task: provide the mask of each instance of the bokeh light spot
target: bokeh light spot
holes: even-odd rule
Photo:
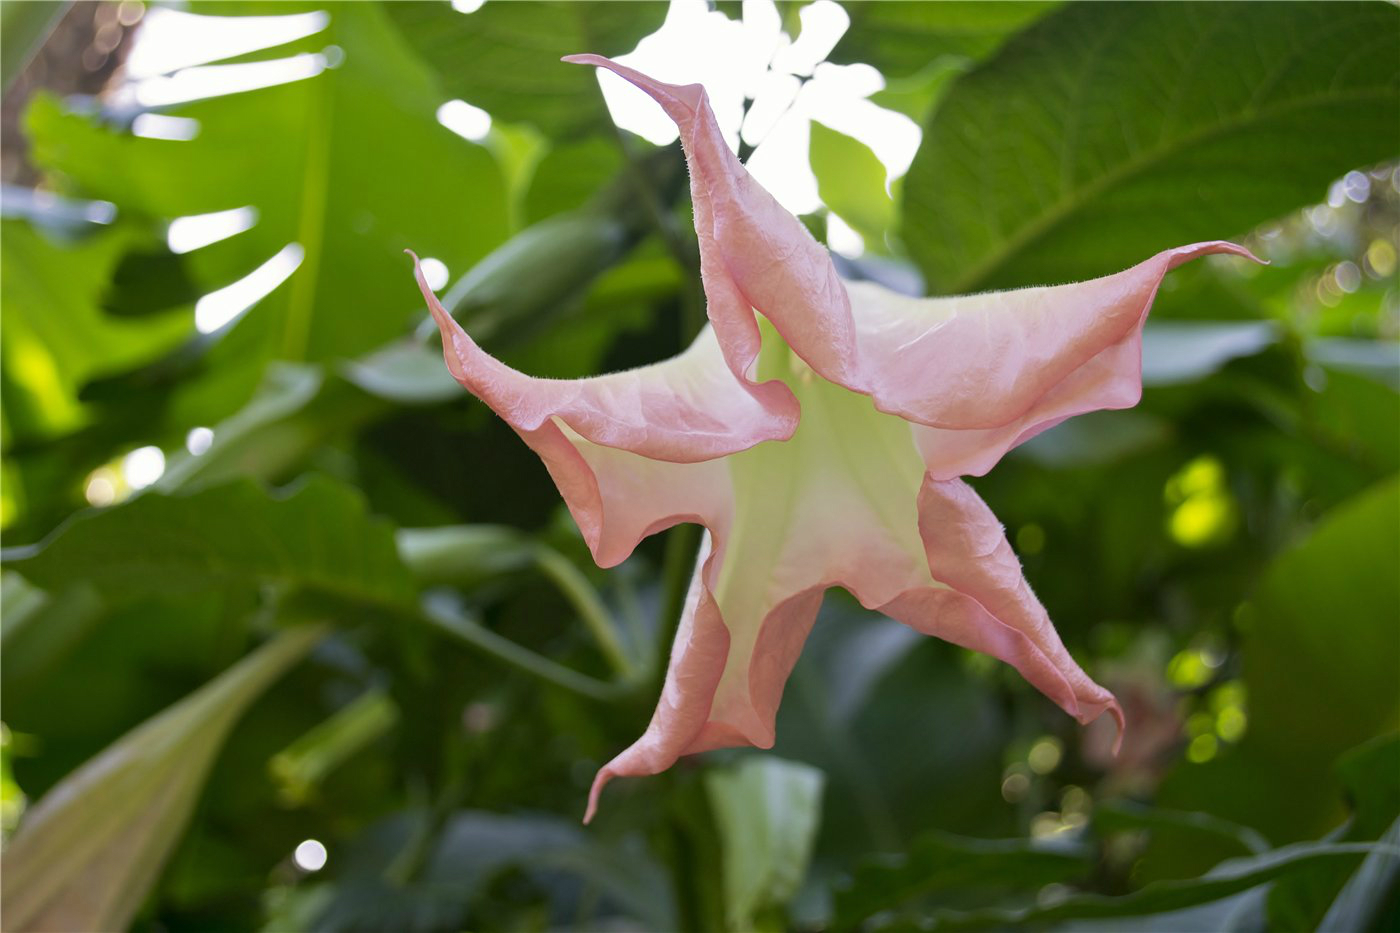
[[[313,839],[308,839],[297,845],[293,855],[294,863],[302,870],[308,872],[315,872],[320,870],[327,864],[328,854],[326,848],[321,842]]]

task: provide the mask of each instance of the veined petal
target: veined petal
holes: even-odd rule
[[[915,436],[930,470],[938,480],[985,473],[1007,450],[1069,417],[1095,410],[1133,407],[1141,396],[1141,330],[1163,276],[1172,268],[1204,254],[1229,253],[1255,259],[1245,248],[1218,240],[1165,251],[1123,272],[1082,283],[950,298],[916,299],[898,295],[870,282],[848,283],[855,311],[863,366],[870,374],[877,407],[915,422]]]
[[[771,321],[793,351],[823,378],[874,399],[877,408],[933,430],[919,441],[931,469],[941,478],[984,472],[1010,447],[1076,413],[1135,404],[1140,388],[1140,329],[1165,272],[1188,260],[1212,252],[1254,257],[1240,246],[1218,241],[1167,250],[1124,272],[1079,284],[931,300],[909,299],[868,283],[842,283],[825,249],[751,177],[724,141],[701,85],[669,85],[597,55],[574,55],[564,60],[610,69],[653,97],[677,125],[691,168],[691,184],[709,313],[727,361],[737,376],[751,378],[760,348],[754,311]],[[988,433],[953,438],[937,433],[947,429]]]
[[[691,170],[691,187],[709,315],[732,371],[749,379],[759,352],[759,334],[754,315],[755,308],[772,321],[794,351],[824,377],[862,392],[863,381],[856,369],[856,334],[848,297],[826,250],[811,237],[802,224],[752,178],[723,138],[702,86],[663,83],[599,55],[568,55],[564,61],[603,67],[626,79],[656,100],[678,127]]]
[[[416,266],[417,281],[442,334],[444,358],[453,376],[512,426],[543,459],[600,566],[612,566],[624,559],[640,538],[683,520],[719,521],[728,509],[727,472],[719,458],[769,440],[787,438],[796,428],[798,407],[789,390],[778,381],[759,386],[739,382],[723,365],[713,333],[707,328],[685,353],[664,362],[624,372],[580,380],[543,380],[521,374],[485,353],[442,307]]]

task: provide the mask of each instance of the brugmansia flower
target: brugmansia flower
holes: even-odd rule
[[[772,746],[778,701],[828,587],[844,587],[862,603],[916,630],[1003,659],[1082,724],[1108,712],[1122,725],[1120,706],[1070,656],[1024,578],[999,522],[961,476],[983,474],[1015,445],[1079,413],[1134,406],[1140,397],[1141,327],[1167,271],[1202,254],[1249,252],[1228,242],[1210,242],[1168,250],[1116,275],[1076,284],[952,298],[914,299],[839,278],[827,253],[749,174],[726,145],[702,87],[667,85],[596,55],[565,59],[611,69],[652,96],[678,125],[687,159],[710,325],[683,354],[652,366],[578,381],[539,380],[513,370],[484,353],[440,305],[419,271],[418,282],[443,335],[445,361],[457,380],[504,418],[543,459],[600,567],[623,562],[642,538],[684,521],[707,528],[656,712],[642,737],[598,771],[585,819],[592,818],[601,789],[614,776],[659,773],[684,755],[727,746]]]

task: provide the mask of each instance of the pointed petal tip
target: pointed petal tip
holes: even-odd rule
[[[603,56],[592,53],[575,53],[561,57],[561,62],[573,64],[578,64],[604,66],[611,64],[611,60]]]
[[[1105,710],[1113,717],[1116,727],[1116,735],[1111,750],[1111,755],[1116,759],[1120,754],[1126,730],[1125,718],[1121,707],[1115,699]]]
[[[1260,265],[1270,265],[1269,261],[1261,259],[1246,247],[1229,241],[1217,240],[1196,243],[1170,250],[1170,259],[1169,268],[1175,268],[1200,256],[1214,254],[1228,254],[1248,259]]]
[[[585,826],[590,824],[596,814],[601,793],[603,789],[613,776],[606,766],[598,771],[590,789],[584,817],[582,821]]]

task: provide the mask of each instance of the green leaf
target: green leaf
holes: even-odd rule
[[[474,903],[481,903],[492,882],[514,868],[541,882],[546,898],[571,902],[576,896],[560,876],[583,881],[617,903],[625,905],[645,930],[678,930],[670,884],[646,849],[612,844],[582,831],[575,820],[539,813],[504,814],[475,810],[451,812],[435,839],[422,870],[402,885],[387,880],[395,854],[407,847],[426,814],[398,814],[369,827],[346,851],[344,878],[313,922],[303,926],[327,933],[388,930],[434,931],[486,926],[467,912]],[[567,905],[574,924],[591,927],[604,925],[580,923],[579,906]]]
[[[1319,924],[1318,930],[1359,930],[1380,929],[1376,922],[1387,901],[1393,894],[1400,879],[1400,819],[1396,819],[1381,839],[1384,846],[1368,854],[1362,864],[1348,881]]]
[[[864,62],[875,66],[888,77],[902,77],[918,72],[930,64],[945,59],[977,59],[992,53],[1009,37],[1059,5],[1051,2],[965,2],[914,3],[877,0],[844,5],[852,23],[829,57],[831,61],[841,63]]]
[[[461,98],[506,122],[527,122],[553,137],[565,137],[590,128],[607,128],[609,118],[592,69],[559,62],[562,56],[587,52],[613,56],[631,51],[641,39],[661,25],[667,7],[662,3],[555,2],[489,3],[469,15],[456,12],[445,0],[441,2],[388,3],[388,13],[423,59],[437,70],[442,85],[450,97]]]
[[[1115,897],[1092,894],[1071,895],[1049,905],[1010,910],[997,908],[969,912],[935,911],[917,926],[922,929],[941,931],[1016,928],[1068,920],[1140,916],[1179,910],[1218,900],[1305,868],[1379,850],[1371,844],[1300,843],[1249,858],[1226,861],[1200,879],[1154,882],[1131,894]]]
[[[749,755],[732,767],[706,772],[706,787],[719,831],[722,851],[726,921],[732,930],[752,930],[755,915],[766,908],[787,905],[805,877],[820,818],[824,775],[815,768],[765,755]]]
[[[1321,836],[1344,820],[1342,784],[1332,766],[1345,751],[1377,735],[1395,731],[1400,721],[1400,700],[1394,691],[1394,673],[1400,666],[1394,607],[1400,604],[1400,582],[1393,570],[1400,562],[1400,482],[1393,478],[1333,509],[1305,541],[1276,558],[1243,615],[1249,625],[1240,650],[1247,693],[1248,731],[1239,746],[1204,764],[1182,763],[1166,780],[1157,799],[1165,807],[1208,812],[1253,827],[1279,842]],[[1149,872],[1177,872],[1199,854],[1194,850],[1152,851],[1144,857]]]
[[[12,566],[38,585],[52,589],[84,581],[117,598],[147,593],[194,592],[224,586],[254,587],[268,582],[288,585],[379,605],[410,604],[416,589],[399,559],[389,525],[368,515],[361,493],[327,478],[314,476],[285,493],[271,494],[247,480],[184,495],[148,493],[106,510],[81,512]]]
[[[1019,839],[991,840],[968,839],[936,831],[921,835],[903,855],[867,861],[858,868],[851,884],[836,894],[836,928],[851,928],[880,911],[896,909],[914,899],[934,894],[960,893],[968,889],[999,891],[1035,890],[1046,884],[1067,882],[1086,876],[1093,868],[1086,848],[1048,844]]]
[[[1260,854],[1269,848],[1268,841],[1255,830],[1226,821],[1207,813],[1158,809],[1124,800],[1103,802],[1094,809],[1093,818],[1094,827],[1100,833],[1140,829],[1178,831],[1205,835],[1225,840],[1247,853]]]
[[[0,315],[5,335],[3,351],[7,429],[20,438],[53,436],[80,427],[88,417],[77,398],[84,384],[94,377],[147,361],[172,347],[191,330],[185,315],[159,315],[138,320],[115,318],[103,312],[99,303],[122,256],[138,238],[130,227],[106,229],[72,244],[59,244],[22,220],[0,221],[0,258],[7,273],[0,282]]]
[[[904,185],[904,241],[937,293],[965,293],[992,287],[1071,281],[1116,271],[1165,248],[1200,240],[1239,236],[1257,224],[1320,199],[1330,181],[1352,168],[1392,157],[1400,146],[1400,63],[1391,40],[1400,26],[1400,9],[1381,3],[1259,5],[1095,3],[1071,5],[1040,21],[1003,46],[998,55],[954,84],[925,125],[925,137]]]
[[[0,678],[3,682],[6,700],[12,702],[46,677],[55,665],[60,664],[100,620],[103,608],[101,601],[89,586],[77,585],[52,596],[36,588],[17,573],[6,571],[0,579]]]
[[[0,86],[7,90],[12,80],[18,76],[72,4],[70,0],[6,0],[0,3],[0,59]]]
[[[114,930],[127,928],[157,878],[165,861],[179,839],[201,793],[207,775],[228,734],[245,709],[322,638],[323,628],[309,627],[284,632],[191,695],[121,738],[66,778],[29,811],[3,854],[3,888],[7,930]]]
[[[329,774],[394,728],[399,719],[399,710],[383,689],[371,688],[275,754],[268,762],[268,772],[277,785],[279,802],[288,808],[305,805]]]
[[[886,234],[894,225],[896,213],[894,202],[886,190],[886,168],[868,147],[853,138],[813,121],[811,125],[809,156],[822,201],[863,237],[870,248],[877,252],[887,252]]]
[[[1369,887],[1368,878],[1379,880],[1375,894],[1384,901],[1385,877],[1392,875],[1400,864],[1387,853],[1377,852],[1351,863],[1328,864],[1275,883],[1268,892],[1267,907],[1270,926],[1279,929],[1361,930],[1378,928],[1368,922],[1324,923],[1324,917],[1334,911],[1355,916],[1369,913],[1379,908],[1375,896],[1368,898],[1359,888]],[[1364,841],[1377,839],[1395,846],[1395,821],[1400,813],[1400,735],[1390,735],[1371,740],[1341,757],[1335,769],[1344,787],[1352,812],[1346,823],[1328,837],[1333,841]]]
[[[301,245],[305,256],[292,276],[239,321],[211,356],[215,380],[186,414],[192,423],[211,423],[248,398],[267,359],[320,360],[365,353],[399,335],[421,315],[421,304],[402,250],[437,258],[459,275],[505,238],[507,226],[505,185],[491,153],[441,127],[434,115],[443,98],[430,71],[415,57],[376,3],[333,3],[321,43],[337,47],[344,60],[312,77],[264,89],[203,100],[167,109],[167,113],[199,121],[199,134],[189,142],[141,138],[70,111],[51,98],[36,98],[26,119],[36,162],[66,179],[70,187],[114,202],[122,211],[142,217],[167,218],[252,206],[258,213],[252,229],[186,255],[188,270],[205,290],[220,288],[246,275],[291,242]]]
[[[1258,354],[1278,340],[1278,329],[1269,321],[1249,322],[1170,322],[1149,324],[1143,331],[1143,364],[1142,379],[1145,386],[1161,386],[1196,381],[1219,370],[1232,359]]]
[[[1400,578],[1393,571],[1400,563],[1400,481],[1393,479],[1333,511],[1303,544],[1280,556],[1271,567],[1259,593],[1256,623],[1244,648],[1244,676],[1249,691],[1250,739],[1291,758],[1301,746],[1327,766],[1345,750],[1381,732],[1394,730],[1400,722],[1400,699],[1394,691],[1394,672],[1400,669],[1400,645],[1397,641],[1395,607],[1400,605]]]

